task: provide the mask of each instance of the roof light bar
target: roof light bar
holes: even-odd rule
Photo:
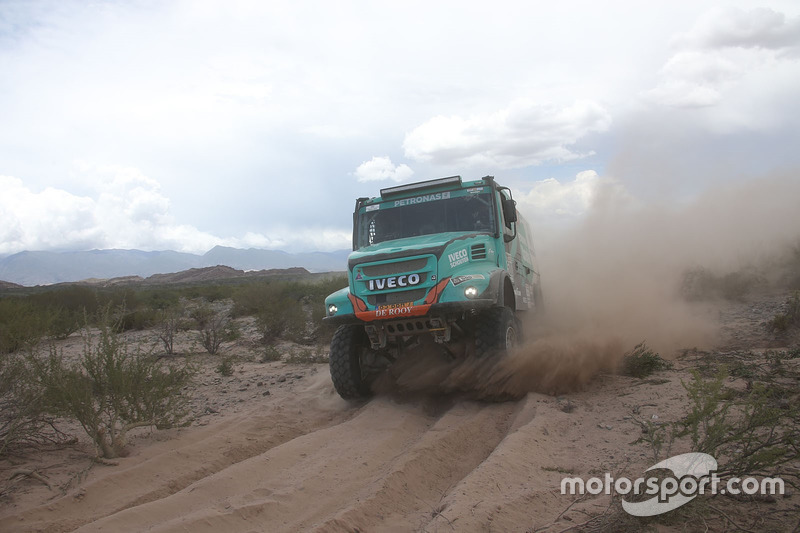
[[[461,186],[462,180],[460,176],[451,176],[453,177],[448,177],[430,180],[404,185],[382,189],[380,192],[382,197],[396,196],[404,193],[437,187],[452,185]]]

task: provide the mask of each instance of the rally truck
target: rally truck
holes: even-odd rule
[[[529,227],[518,212],[510,189],[498,184],[491,175],[470,182],[454,176],[381,189],[379,197],[357,199],[353,219],[353,252],[349,255],[347,268],[348,286],[326,297],[324,322],[338,326],[332,338],[330,354],[330,372],[335,389],[344,399],[358,399],[371,395],[371,384],[378,375],[410,349],[427,344],[451,357],[493,357],[506,352],[520,341],[522,317],[538,310],[542,305],[540,279]]]

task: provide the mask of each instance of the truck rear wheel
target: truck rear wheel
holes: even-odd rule
[[[521,336],[518,322],[512,310],[507,307],[490,309],[479,316],[475,334],[475,355],[480,358],[506,355],[518,344]]]
[[[336,391],[343,399],[359,399],[368,397],[372,394],[369,385],[364,376],[362,364],[364,354],[370,349],[368,337],[362,326],[354,325],[342,325],[336,331],[332,339],[329,362],[331,377]]]

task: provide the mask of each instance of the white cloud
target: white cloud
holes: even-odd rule
[[[703,15],[709,4],[692,0],[666,3],[630,2],[524,3],[502,0],[487,7],[478,1],[381,3],[366,9],[360,0],[331,3],[275,1],[86,2],[79,0],[0,2],[6,8],[0,21],[0,173],[23,178],[26,202],[44,206],[39,219],[17,212],[0,212],[1,247],[110,246],[173,247],[196,250],[226,241],[264,247],[313,246],[328,227],[340,228],[333,241],[345,242],[353,199],[364,193],[358,180],[399,180],[462,173],[479,174],[546,163],[549,175],[564,175],[555,166],[597,152],[590,165],[602,174],[612,162],[639,158],[643,167],[626,173],[640,180],[676,174],[691,182],[709,179],[720,166],[735,167],[728,154],[753,167],[794,166],[800,161],[793,132],[799,131],[798,0],[769,0],[772,10],[722,10]],[[70,175],[75,159],[140,168],[158,184],[132,177],[131,183],[103,186],[110,178],[83,171]],[[303,191],[302,210],[280,193],[288,178]],[[715,135],[734,131],[756,136],[744,142]],[[665,172],[678,158],[696,172]],[[757,5],[753,0],[728,0],[724,5]],[[345,184],[328,176],[352,174]],[[641,105],[641,94],[653,105]]]
[[[0,198],[0,253],[12,253],[28,249],[33,250],[59,248],[84,247],[100,238],[101,230],[95,217],[94,202],[91,198],[73,195],[65,191],[53,188],[47,188],[38,193],[34,193],[24,186],[21,180],[8,176],[0,176],[0,189],[4,190]]]
[[[471,166],[484,165],[503,168],[515,168],[539,164],[546,161],[563,162],[591,155],[577,153],[568,148],[589,133],[606,131],[611,123],[610,114],[600,105],[591,101],[578,101],[567,107],[559,107],[549,104],[520,99],[513,102],[505,109],[491,113],[473,115],[466,118],[459,116],[436,116],[414,129],[406,135],[403,145],[407,157],[438,165]]]
[[[133,168],[119,167],[91,167],[84,164],[81,170],[84,183],[91,184],[92,195],[80,196],[64,190],[50,187],[38,192],[31,190],[18,177],[0,176],[0,250],[0,254],[10,254],[26,250],[43,250],[64,249],[75,250],[116,248],[151,250],[168,249],[201,254],[216,245],[244,248],[279,248],[299,250],[335,250],[349,247],[351,237],[348,232],[321,228],[310,229],[282,228],[269,231],[269,235],[249,231],[242,237],[222,237],[202,231],[191,225],[177,223],[169,212],[170,200],[161,194],[159,183]]]
[[[611,177],[602,177],[594,170],[586,170],[578,173],[573,180],[561,181],[551,178],[535,182],[527,191],[521,189],[514,195],[520,209],[536,226],[544,224],[553,227],[563,223],[580,220],[591,211],[610,201],[614,202],[614,207],[638,205],[638,201],[630,193],[621,182]]]
[[[6,176],[0,177],[4,193],[0,199],[0,212],[4,223],[0,235],[0,253],[13,253],[25,250],[109,248],[136,248],[148,250],[168,248],[183,251],[208,250],[217,239],[192,227],[175,224],[169,215],[169,200],[159,193],[159,184],[143,175],[136,169],[117,167],[91,169],[96,184],[92,196],[79,196],[64,190],[50,187],[38,192],[33,191],[17,178]]]
[[[676,42],[684,42],[707,48],[723,48],[728,47],[759,48],[775,50],[787,50],[800,48],[800,17],[788,18],[785,14],[768,8],[759,7],[748,10],[737,8],[720,8],[709,11],[685,34],[678,37]]]
[[[517,195],[516,198],[522,209],[527,209],[534,213],[563,216],[578,216],[583,214],[590,208],[601,179],[595,170],[587,170],[578,173],[573,181],[563,183],[553,178],[546,179],[535,183],[527,193]]]
[[[646,100],[661,105],[690,108],[722,105],[741,88],[749,85],[750,80],[757,80],[759,87],[771,87],[775,83],[786,84],[782,71],[797,72],[800,43],[800,16],[789,20],[784,14],[769,9],[759,8],[747,11],[733,8],[712,10],[701,16],[691,29],[674,37],[672,41],[676,51],[658,72],[659,81],[656,87],[643,93]],[[754,94],[747,94],[748,101],[763,98],[763,89]]]
[[[405,164],[394,165],[389,157],[383,156],[375,156],[371,160],[364,162],[356,169],[355,174],[359,182],[390,180],[398,182],[408,179],[414,174],[413,170]]]

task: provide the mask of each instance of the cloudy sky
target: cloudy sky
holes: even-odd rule
[[[514,188],[519,204],[541,227],[569,223],[586,213],[600,184],[610,183],[634,198],[685,200],[714,186],[800,168],[800,4],[796,0],[707,2],[702,0],[517,2],[227,1],[72,1],[0,0],[0,255],[26,250],[114,248],[169,249],[202,253],[217,244],[298,251],[348,249],[354,198],[375,195],[388,184],[459,174],[468,179],[490,174]]]

